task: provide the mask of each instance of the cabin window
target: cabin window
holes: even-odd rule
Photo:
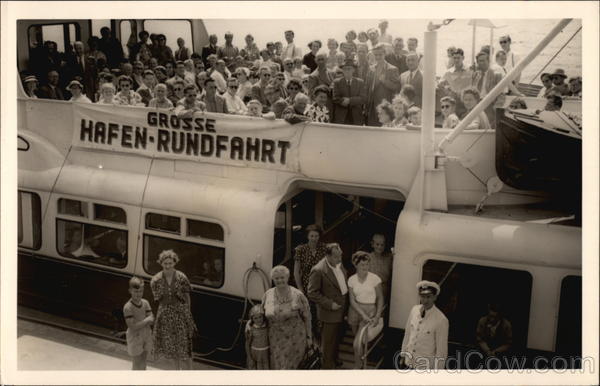
[[[167,40],[166,45],[170,47],[173,53],[178,49],[177,40],[180,37],[184,39],[185,43],[185,47],[189,48],[190,52],[194,52],[194,47],[192,35],[192,28],[189,20],[144,20],[144,30],[149,32],[151,34],[164,34]]]
[[[186,274],[191,283],[216,288],[222,287],[224,280],[224,261],[225,249],[221,246],[215,246],[195,243],[184,240],[174,239],[154,235],[144,234],[144,268],[148,273],[153,275],[160,271],[162,268],[157,261],[159,255],[162,251],[171,249],[178,254],[180,260],[175,268]]]
[[[222,227],[218,224],[213,223],[204,221],[197,220],[187,219],[187,235],[191,237],[197,237],[215,240],[224,241],[224,232]]]
[[[57,51],[64,52],[67,45],[71,45],[76,41],[80,39],[80,33],[79,26],[74,23],[65,23],[61,24],[37,25],[29,26],[28,33],[29,45],[31,49],[38,47],[42,47],[45,41],[54,41],[57,46]]]
[[[18,245],[21,247],[37,250],[41,247],[41,201],[39,195],[30,192],[18,191]]]
[[[512,325],[513,339],[513,349],[518,350],[526,347],[529,318],[532,278],[530,272],[502,268],[435,260],[428,260],[423,267],[422,279],[441,283],[441,291],[435,305],[447,316],[450,325],[449,340],[463,344],[477,346],[476,339],[476,329],[478,321],[488,313],[487,307],[489,303],[494,302],[500,305],[503,310],[504,317],[509,320]]]
[[[58,213],[67,215],[76,216],[87,217],[87,203],[81,201],[62,198],[58,200]]]
[[[100,204],[94,204],[94,218],[97,220],[101,220],[126,224],[126,213],[122,208]]]
[[[58,218],[56,223],[57,235],[57,250],[60,255],[65,257],[118,268],[124,268],[127,264],[127,252],[128,250],[127,231],[98,225],[67,220]]]
[[[176,217],[162,214],[154,213],[148,213],[146,216],[146,228],[148,229],[179,234],[181,234],[181,222],[179,217]]]
[[[111,21],[110,19],[92,19],[91,22],[91,35],[96,37],[101,38],[101,32],[100,32],[103,27],[107,27],[112,30],[113,30],[112,26]],[[112,37],[116,37],[114,34],[114,32]]]
[[[567,356],[580,356],[582,348],[582,276],[566,276],[562,281],[561,288],[557,329],[556,346],[555,352]]]

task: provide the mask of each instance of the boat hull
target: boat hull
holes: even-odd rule
[[[497,114],[499,118],[496,131],[496,153],[495,162],[496,170],[500,179],[509,186],[521,190],[545,191],[563,197],[580,200],[582,179],[582,156],[581,139],[559,134],[555,132],[508,117],[504,113],[504,109],[498,109]]]

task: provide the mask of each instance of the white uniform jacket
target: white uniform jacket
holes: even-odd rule
[[[444,369],[448,351],[448,336],[449,324],[448,320],[445,316],[435,305],[427,311],[424,318],[421,318],[421,305],[415,305],[410,312],[406,325],[404,338],[402,344],[402,356],[404,357],[406,365],[412,368],[416,368],[423,369],[427,368]]]

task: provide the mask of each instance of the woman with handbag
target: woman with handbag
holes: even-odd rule
[[[358,251],[352,255],[352,262],[356,269],[356,274],[352,275],[348,280],[350,307],[348,313],[348,323],[351,327],[355,337],[353,345],[354,349],[355,368],[362,368],[362,349],[368,334],[360,332],[365,325],[369,324],[369,328],[383,328],[383,321],[381,317],[384,303],[380,277],[373,273],[369,272],[369,268],[371,256],[368,252]]]
[[[311,317],[308,300],[301,291],[288,284],[290,273],[287,267],[279,265],[274,267],[271,271],[271,279],[276,286],[264,292],[262,303],[268,323],[268,334],[270,349],[270,368],[275,370],[288,369],[297,369],[305,355],[306,349],[312,346]]]

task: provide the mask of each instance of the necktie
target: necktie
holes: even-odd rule
[[[421,318],[424,318],[425,316],[426,311],[424,307],[422,307],[421,310]]]
[[[412,83],[413,77],[413,73],[411,70],[409,77],[409,83]]]

